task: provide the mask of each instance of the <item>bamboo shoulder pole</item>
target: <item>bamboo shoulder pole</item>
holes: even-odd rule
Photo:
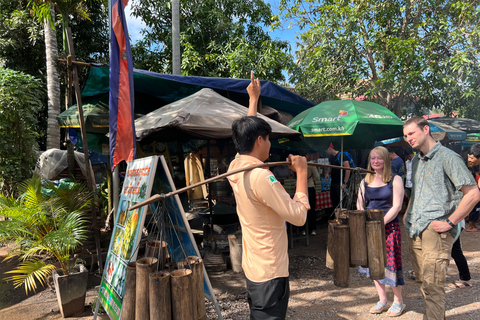
[[[128,209],[129,211],[134,210],[146,205],[153,203],[158,202],[165,198],[184,192],[202,185],[207,184],[234,174],[255,169],[255,168],[270,167],[284,165],[289,165],[290,162],[285,161],[283,162],[268,162],[255,165],[234,170],[225,173],[208,179],[175,191],[170,192],[166,194],[157,194],[147,199],[142,202],[136,204]],[[374,171],[370,171],[359,167],[354,168],[314,163],[307,163],[309,166],[322,167],[350,170],[353,171],[358,171],[361,173],[375,173]]]

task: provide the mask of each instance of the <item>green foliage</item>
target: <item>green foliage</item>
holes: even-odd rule
[[[38,147],[36,142],[37,128],[37,116],[39,111],[42,107],[42,100],[44,96],[44,92],[40,81],[31,76],[8,69],[0,67],[0,192],[11,196],[15,191],[14,186],[20,182],[31,176],[36,162],[37,156],[36,152]]]
[[[290,1],[280,0],[281,16],[306,29],[301,36],[301,45],[297,53],[298,68],[293,70],[293,79],[299,92],[307,98],[316,101],[341,97],[350,98],[364,96],[370,100],[375,100],[400,115],[404,106],[420,112],[422,107],[443,109],[447,112],[453,108],[468,108],[476,106],[466,98],[475,88],[472,82],[479,73],[472,68],[479,65],[480,13],[478,2],[462,2],[435,0],[413,2],[401,0],[395,1],[362,1],[348,2],[343,0],[315,1]]]
[[[108,12],[108,4],[102,4],[106,1],[100,0],[90,0],[85,2],[85,4],[89,14],[89,20],[83,19],[74,19],[70,21],[75,48],[76,60],[100,63],[109,63],[109,45]]]
[[[290,66],[293,62],[288,43],[278,40],[272,40],[264,28],[268,28],[272,24],[270,6],[261,0],[217,0],[195,1],[180,0],[181,13],[180,30],[182,58],[181,65],[182,74],[187,75],[223,77],[248,77],[250,70],[256,71],[256,75],[264,79],[275,81],[285,81],[282,71]],[[132,46],[135,67],[158,72],[171,73],[172,40],[171,2],[140,0],[132,3],[132,9],[134,16],[141,17],[148,27],[142,30],[145,39]]]
[[[108,213],[108,182],[106,177],[103,182],[99,183],[98,187],[94,192],[95,196],[94,198],[96,202],[95,207],[99,209],[102,217],[107,217]]]
[[[0,222],[0,241],[13,242],[17,244],[16,248],[10,252],[6,258],[19,257],[22,263],[15,269],[6,273],[12,274],[7,280],[12,281],[16,287],[24,285],[26,292],[35,291],[37,287],[37,281],[44,285],[48,277],[58,267],[53,264],[58,261],[64,273],[68,274],[73,253],[75,249],[79,247],[86,238],[88,227],[85,211],[91,200],[91,194],[86,191],[86,187],[76,184],[67,191],[55,188],[52,184],[47,186],[56,192],[50,197],[45,197],[42,192],[42,182],[40,178],[35,176],[21,186],[23,194],[17,199],[0,195],[0,215],[9,219]],[[41,259],[43,257],[51,260]]]
[[[27,0],[2,0],[0,3],[0,66],[14,70],[23,72],[40,78],[45,71],[45,49],[43,39],[43,26],[38,23],[30,14],[26,8]]]

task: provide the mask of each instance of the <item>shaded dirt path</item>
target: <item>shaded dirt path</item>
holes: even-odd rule
[[[317,231],[318,236],[310,238],[310,246],[305,246],[305,239],[297,240],[290,251],[291,293],[287,319],[358,319],[362,320],[373,319],[378,320],[391,318],[385,315],[372,315],[367,312],[378,299],[372,280],[366,278],[354,269],[350,269],[350,288],[338,288],[333,285],[333,271],[325,268],[326,226],[318,226]],[[47,289],[27,298],[23,288],[13,289],[11,283],[5,284],[3,280],[0,286],[0,320],[44,320],[62,319],[53,290]],[[447,319],[480,319],[480,257],[478,253],[480,248],[480,232],[465,232],[461,235],[464,253],[467,259],[472,277],[473,287],[453,290],[447,289]],[[244,274],[235,274],[230,270],[226,272],[209,273],[209,276],[225,320],[247,320],[249,312],[246,297]],[[423,300],[419,289],[414,281],[406,278],[404,289],[404,300],[407,307],[405,312],[399,319],[423,319]],[[91,306],[97,295],[98,276],[91,276],[84,313],[68,319],[92,319],[92,310]],[[405,275],[412,268],[405,237],[403,237],[403,266]],[[447,281],[451,282],[458,278],[458,272],[452,259],[448,272]],[[14,267],[14,262],[1,262],[0,267],[0,278],[4,278],[3,272]],[[211,303],[207,303],[207,319],[217,319],[216,313]],[[389,301],[393,301],[393,295],[390,289],[388,293]],[[0,248],[0,256],[5,253],[5,248]]]

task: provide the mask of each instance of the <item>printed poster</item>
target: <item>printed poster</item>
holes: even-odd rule
[[[128,165],[124,182],[119,202],[119,206],[113,231],[104,271],[99,292],[99,299],[104,308],[111,319],[116,320],[120,319],[121,311],[125,288],[126,272],[128,263],[136,260],[137,250],[140,241],[146,213],[146,206],[128,212],[128,208],[139,202],[143,201],[151,195],[158,159],[157,155],[131,161]]]

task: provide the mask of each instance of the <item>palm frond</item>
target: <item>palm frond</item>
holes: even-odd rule
[[[83,185],[77,184],[67,190],[59,189],[49,182],[45,182],[45,187],[53,190],[53,194],[47,198],[42,195],[42,180],[38,177],[34,177],[22,184],[23,195],[16,200],[0,196],[0,214],[7,216],[8,220],[0,221],[0,241],[13,241],[19,246],[7,254],[7,258],[18,257],[24,262],[16,269],[9,273],[15,274],[10,279],[18,286],[24,284],[27,292],[31,290],[35,291],[37,281],[44,283],[46,278],[55,267],[37,258],[41,255],[47,257],[53,261],[59,261],[62,268],[68,274],[70,259],[75,249],[79,247],[86,238],[88,230],[88,220],[83,212],[91,200],[92,196]]]
[[[47,279],[52,273],[56,268],[53,264],[47,264],[39,259],[31,259],[20,264],[16,269],[6,272],[8,274],[14,274],[10,277],[6,278],[7,281],[13,281],[15,288],[24,285],[27,294],[31,291],[36,292],[37,285],[36,281],[38,281],[44,286]]]

